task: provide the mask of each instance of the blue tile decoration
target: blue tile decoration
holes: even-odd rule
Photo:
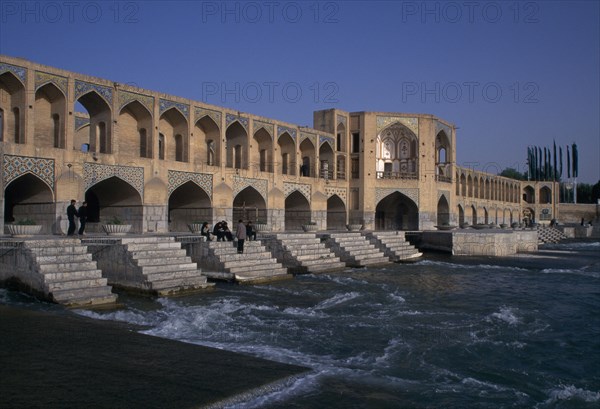
[[[395,192],[398,192],[406,196],[414,202],[419,207],[419,188],[376,188],[376,203],[378,204],[382,199]]]
[[[325,135],[319,135],[319,149],[324,143],[328,143],[333,151],[334,149],[335,151],[335,141],[333,137],[323,136]]]
[[[408,128],[418,137],[419,127],[418,122],[418,118],[414,117],[385,116],[377,116],[377,133],[379,134],[383,129],[396,122],[400,123]]]
[[[264,128],[266,132],[268,132],[271,137],[273,137],[274,133],[274,124],[258,120],[253,120],[253,132],[256,133],[259,129]]]
[[[114,165],[105,165],[93,163],[84,163],[83,174],[84,172],[84,190],[86,190],[98,183],[111,177],[116,177],[128,183],[138,191],[143,203],[144,193],[144,167],[138,167]]]
[[[168,173],[168,192],[169,196],[180,186],[190,181],[194,183],[204,191],[212,201],[213,185],[213,175],[211,174],[188,172],[169,170]]]
[[[244,117],[238,116],[231,114],[227,113],[226,116],[226,127],[228,128],[233,122],[237,121],[243,126],[246,131],[248,131],[248,129],[249,119]]]
[[[328,198],[329,198],[334,195],[337,195],[343,201],[346,206],[347,202],[347,189],[345,188],[333,187],[326,187],[325,190],[327,197]]]
[[[159,103],[159,114],[161,115],[165,112],[173,107],[180,111],[187,120],[189,119],[189,105],[168,100],[160,98]]]
[[[89,125],[90,123],[90,119],[86,117],[76,116],[75,117],[75,130],[77,130],[81,128],[86,125]]]
[[[154,113],[154,97],[146,95],[136,93],[132,92],[119,90],[117,94],[118,98],[119,113],[123,108],[125,106],[135,100],[142,104],[149,112],[152,117]]]
[[[3,165],[4,185],[5,187],[12,181],[25,174],[30,173],[38,177],[49,186],[54,193],[55,177],[55,159],[30,157],[11,155],[4,155]]]
[[[295,129],[283,126],[277,125],[277,137],[279,138],[283,133],[287,132],[292,138],[295,142],[297,135],[297,130]]]
[[[14,74],[22,83],[24,86],[26,83],[26,79],[27,69],[22,67],[16,66],[10,64],[4,63],[0,63],[0,75],[1,75],[6,72],[10,72]]]
[[[65,97],[68,95],[68,79],[65,77],[43,72],[37,71],[35,73],[35,89],[36,91],[43,86],[49,83],[53,84],[62,91]]]
[[[265,201],[265,204],[268,203],[267,197],[268,181],[265,179],[248,178],[237,176],[233,176],[233,197],[234,197],[247,187],[251,187],[255,189],[262,196]]]
[[[113,95],[112,88],[79,80],[75,80],[75,100],[77,100],[82,96],[94,90],[97,93],[108,103],[109,107],[112,107]]]
[[[284,195],[286,198],[295,191],[299,192],[305,196],[309,203],[311,203],[311,184],[304,184],[288,182],[284,182]]]
[[[220,130],[221,127],[221,120],[222,116],[221,112],[204,108],[196,107],[195,108],[195,120],[196,122],[206,116],[210,117],[215,123]]]

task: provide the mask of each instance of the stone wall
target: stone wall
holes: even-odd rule
[[[559,206],[559,217],[558,219],[559,223],[573,223],[580,224],[582,217],[586,222],[596,220],[600,217],[600,204],[573,204],[561,203]]]

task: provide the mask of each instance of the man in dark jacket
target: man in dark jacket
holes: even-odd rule
[[[78,216],[80,221],[80,227],[78,233],[80,236],[85,234],[84,233],[85,227],[87,219],[87,203],[85,200],[80,208],[79,206],[78,212]]]
[[[67,235],[71,237],[74,233],[76,229],[75,218],[78,214],[77,210],[75,206],[76,200],[72,199],[70,203],[71,203],[67,208],[67,215],[69,223]]]

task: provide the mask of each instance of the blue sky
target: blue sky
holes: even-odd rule
[[[312,126],[312,111],[334,107],[350,111],[382,111],[433,114],[457,125],[458,164],[492,172],[511,166],[524,172],[527,145],[548,146],[578,143],[580,152],[580,182],[596,183],[600,178],[600,3],[596,1],[368,1],[252,1],[248,2],[184,1],[116,1],[25,2],[3,0],[0,4],[0,53],[53,66],[293,123]]]

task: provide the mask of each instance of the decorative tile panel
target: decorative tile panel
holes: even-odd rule
[[[347,120],[346,116],[341,115],[337,115],[337,125],[341,124],[344,125],[345,128],[347,124]]]
[[[324,143],[328,143],[333,151],[334,149],[335,151],[335,141],[333,137],[323,136],[324,135],[319,135],[319,147],[321,147]]]
[[[440,131],[444,131],[448,138],[450,139],[452,135],[450,127],[438,121],[436,121],[436,136]]]
[[[10,72],[14,74],[22,83],[24,86],[26,83],[26,77],[27,69],[22,67],[20,67],[5,63],[0,63],[0,75],[6,72]]]
[[[341,198],[345,205],[347,202],[347,189],[343,188],[330,187],[326,187],[325,190],[327,197],[328,198],[332,197],[330,196],[336,195]]]
[[[143,167],[135,167],[115,165],[106,165],[91,163],[84,163],[84,170],[83,168],[84,178],[85,190],[102,181],[114,176],[128,183],[138,191],[143,200],[144,194],[144,171]]]
[[[252,187],[261,194],[266,203],[268,203],[267,196],[268,180],[264,179],[247,178],[238,176],[233,176],[233,195],[234,197],[243,190],[248,187]]]
[[[52,83],[59,88],[66,97],[68,93],[68,81],[66,77],[56,75],[38,71],[35,71],[35,89],[36,91],[43,86],[49,83]]]
[[[314,146],[316,143],[316,135],[314,134],[302,132],[300,134],[300,139],[299,141],[300,143],[304,141],[305,139],[309,139],[313,144]]]
[[[379,134],[382,130],[395,122],[398,122],[405,126],[415,133],[418,136],[419,133],[418,118],[407,117],[385,116],[377,116],[377,133]]]
[[[54,159],[29,157],[10,155],[4,155],[3,168],[4,184],[6,186],[12,181],[25,174],[30,173],[38,177],[48,185],[52,191],[54,191],[55,171],[55,163]]]
[[[212,201],[213,183],[213,174],[208,174],[191,172],[187,172],[168,170],[168,194],[170,195],[180,186],[190,181],[199,186],[209,197]]]
[[[222,116],[221,112],[216,111],[204,108],[196,107],[195,108],[195,120],[196,122],[201,119],[205,116],[209,116],[215,123],[220,130],[221,127],[221,120]]]
[[[75,130],[77,130],[86,125],[89,125],[90,123],[90,119],[85,117],[75,116]]]
[[[284,195],[286,198],[295,191],[298,191],[306,197],[309,203],[311,202],[311,185],[307,184],[284,182]]]
[[[272,138],[274,134],[274,124],[257,120],[254,120],[253,123],[254,127],[253,128],[253,132],[256,133],[260,128],[264,128],[270,135]]]
[[[161,115],[165,112],[173,107],[180,111],[187,120],[189,117],[189,105],[168,100],[160,98],[159,101],[159,114]]]
[[[297,134],[297,133],[296,129],[291,128],[283,126],[277,125],[277,137],[279,138],[283,133],[287,132],[292,138],[292,139],[296,140]]]
[[[119,112],[124,106],[133,101],[137,101],[147,108],[152,117],[154,113],[154,97],[127,91],[123,91],[119,90],[118,92]]]
[[[419,189],[415,188],[376,188],[376,203],[378,204],[382,199],[395,192],[398,192],[406,196],[412,200],[419,207]]]
[[[112,106],[113,95],[112,92],[112,88],[95,84],[90,83],[78,80],[75,80],[75,100],[88,93],[91,91],[95,91],[97,93],[108,102],[109,106]]]
[[[237,121],[243,126],[246,131],[248,131],[248,127],[249,119],[247,118],[242,117],[227,113],[226,116],[226,127],[229,127],[229,125],[236,121]]]

